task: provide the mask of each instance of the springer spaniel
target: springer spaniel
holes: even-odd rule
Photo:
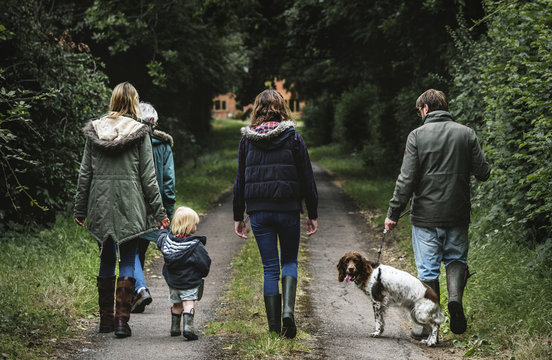
[[[352,281],[371,299],[375,316],[376,328],[374,332],[369,335],[373,337],[378,337],[383,333],[385,324],[384,319],[385,311],[389,305],[397,305],[407,310],[412,321],[430,330],[430,336],[421,342],[429,346],[435,346],[438,341],[438,332],[439,326],[444,320],[444,316],[441,311],[439,301],[435,292],[421,281],[415,277],[405,272],[389,266],[371,262],[358,252],[351,252],[345,253],[337,265],[339,282]]]

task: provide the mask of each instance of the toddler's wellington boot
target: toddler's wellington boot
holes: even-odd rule
[[[287,338],[295,338],[297,329],[295,324],[294,317],[294,310],[296,294],[297,279],[293,276],[287,275],[282,280],[283,303],[282,324],[282,334]]]
[[[195,333],[194,324],[193,326],[194,313],[194,309],[192,309],[190,313],[183,313],[183,319],[184,325],[183,336],[188,340],[197,340],[198,338],[197,334]]]
[[[430,333],[430,332],[427,328],[423,327],[412,328],[410,336],[414,339],[420,341],[429,337]],[[439,281],[437,278],[436,280],[424,281],[422,282],[427,285],[437,294],[437,298],[440,299],[440,288]]]
[[[266,312],[267,316],[267,320],[269,328],[269,332],[274,333],[279,336],[281,333],[281,294],[275,294],[271,295],[264,295],[265,307]]]
[[[117,281],[116,298],[115,321],[115,336],[119,338],[123,338],[131,336],[131,329],[128,324],[129,318],[130,320],[131,305],[134,293],[135,279],[131,277],[119,277]]]
[[[115,275],[110,277],[97,277],[98,298],[100,318],[99,333],[108,333],[114,331],[114,314],[115,280]]]
[[[173,336],[180,336],[181,334],[181,321],[182,315],[181,313],[177,314],[174,314],[171,308],[171,324],[170,335]]]
[[[450,328],[453,333],[458,334],[464,333],[467,327],[467,321],[463,309],[462,301],[463,293],[469,274],[467,265],[459,261],[455,261],[446,266],[447,286],[449,298],[448,307],[450,318]]]

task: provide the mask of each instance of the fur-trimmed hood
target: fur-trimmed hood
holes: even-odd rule
[[[294,128],[294,122],[290,120],[280,122],[276,127],[269,130],[265,132],[261,132],[261,130],[266,130],[266,128],[261,128],[264,123],[253,129],[248,126],[241,128],[241,134],[250,140],[259,141],[273,139],[278,137],[290,128]]]
[[[166,143],[170,145],[170,147],[173,147],[174,145],[173,137],[170,135],[162,131],[158,130],[154,130],[152,139],[155,145],[156,136],[159,140],[159,142],[164,143]]]
[[[116,118],[103,117],[99,119],[90,121],[83,127],[83,133],[94,146],[102,151],[109,153],[117,153],[121,152],[142,139],[145,135],[149,133],[149,127],[127,116],[120,116]]]

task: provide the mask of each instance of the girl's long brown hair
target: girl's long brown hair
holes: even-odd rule
[[[131,115],[137,118],[140,118],[139,101],[139,96],[137,91],[134,86],[127,82],[124,82],[117,85],[113,90],[111,99],[110,104],[110,112],[108,116],[110,118],[116,118],[119,116],[127,114]]]
[[[274,90],[268,89],[260,93],[256,98],[253,107],[251,118],[251,123],[250,127],[253,128],[266,121],[279,121],[292,120],[285,102],[281,94]]]

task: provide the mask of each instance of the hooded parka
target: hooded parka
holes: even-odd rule
[[[152,137],[151,135],[157,182],[161,196],[163,205],[167,213],[168,218],[171,219],[174,212],[175,196],[175,174],[173,153],[171,148],[174,144],[172,136],[164,132],[154,129]],[[157,242],[158,230],[139,237],[142,239],[155,242]]]
[[[86,143],[79,173],[74,210],[74,218],[87,219],[87,228],[91,235],[101,244],[111,237],[117,245],[157,229],[157,222],[167,217],[162,202],[156,178],[151,143],[148,126],[139,122],[128,116],[120,116],[116,118],[105,117],[88,122],[83,129],[86,139]]]

